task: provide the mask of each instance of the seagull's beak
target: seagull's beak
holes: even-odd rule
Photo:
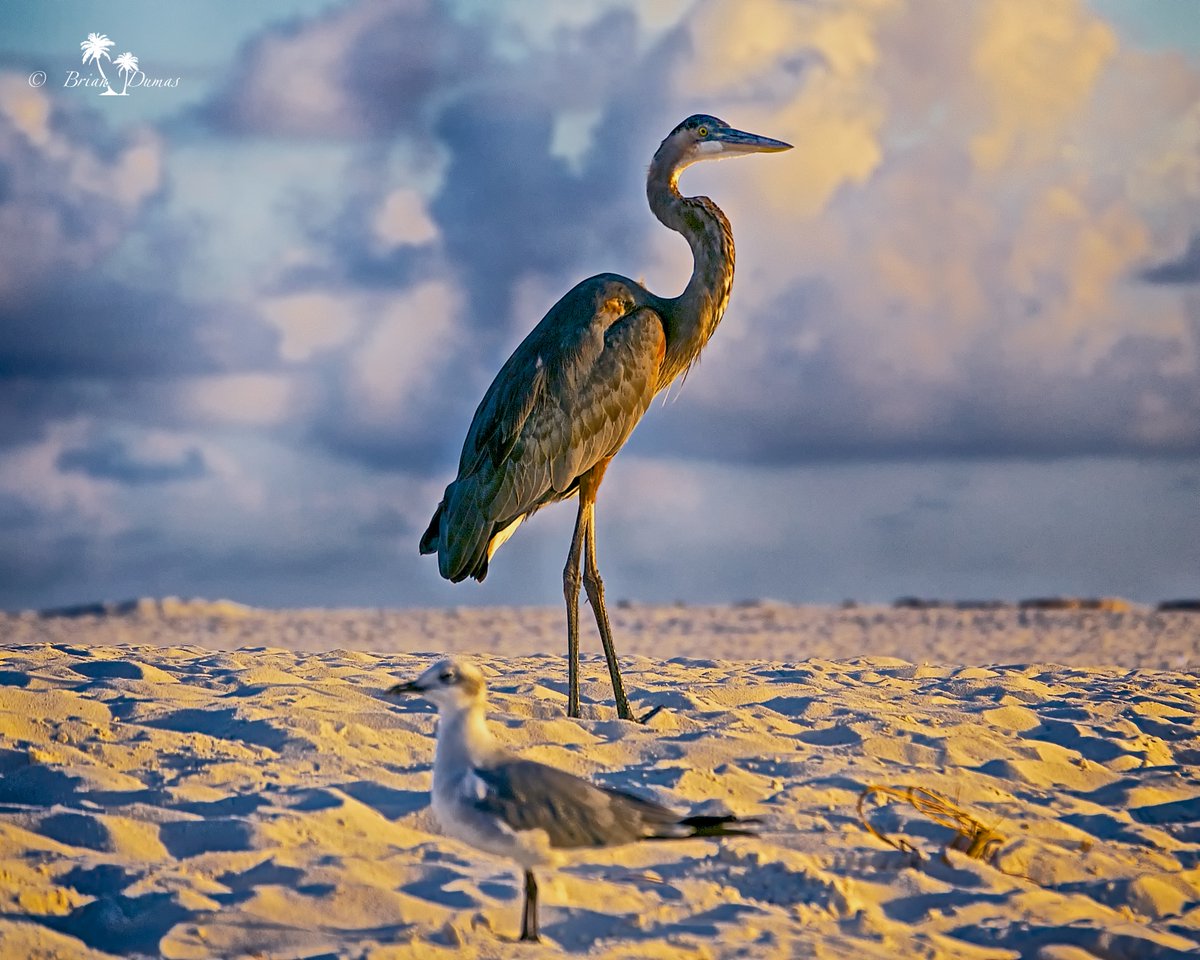
[[[386,691],[387,695],[403,695],[423,692],[423,688],[415,681],[407,681],[409,682],[400,683],[393,686]]]
[[[709,142],[721,144],[720,153],[730,155],[764,152],[779,152],[792,149],[791,144],[778,140],[730,128],[715,130]]]

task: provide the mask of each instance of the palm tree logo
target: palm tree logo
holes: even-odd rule
[[[120,74],[124,74],[124,86],[119,95],[123,96],[127,95],[127,90],[130,78],[138,72],[138,59],[130,52],[125,52],[116,58],[114,62]]]
[[[81,42],[82,60],[84,65],[94,60],[106,87],[101,95],[118,95],[109,83],[101,65],[101,58],[111,59],[107,50],[115,43],[104,34],[90,33],[85,41]]]

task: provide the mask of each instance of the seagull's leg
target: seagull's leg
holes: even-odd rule
[[[618,715],[622,719],[630,720],[635,719],[628,702],[621,677],[604,598],[604,590],[597,563],[595,548],[595,497],[608,461],[602,461],[580,481],[581,516],[584,522],[584,563],[583,584],[594,614],[608,664]]]
[[[535,876],[531,870],[526,869],[524,874],[525,886],[525,896],[523,910],[521,941],[540,941],[538,925],[537,908],[537,898],[538,892]]]
[[[585,513],[582,496],[567,561],[563,574],[564,594],[567,608],[569,677],[568,708],[568,717],[575,718],[580,717],[579,700],[579,636],[578,603],[581,581],[580,567],[581,551],[584,535]]]

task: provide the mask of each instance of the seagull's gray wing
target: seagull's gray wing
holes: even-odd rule
[[[619,845],[647,838],[691,832],[681,825],[679,814],[659,804],[621,791],[599,787],[566,772],[532,761],[515,758],[489,768],[476,768],[473,772],[485,789],[468,800],[480,812],[500,820],[515,831],[545,830],[553,848],[601,847]]]

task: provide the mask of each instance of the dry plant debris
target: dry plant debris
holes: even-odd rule
[[[992,863],[998,850],[1007,838],[979,821],[943,796],[927,788],[910,786],[900,787],[873,784],[867,786],[860,794],[857,806],[858,814],[865,829],[874,836],[911,857],[913,866],[918,866],[926,859],[920,850],[904,838],[892,838],[877,828],[869,821],[864,806],[868,798],[874,795],[907,803],[925,817],[953,831],[954,835],[946,847],[964,853],[970,858]]]

